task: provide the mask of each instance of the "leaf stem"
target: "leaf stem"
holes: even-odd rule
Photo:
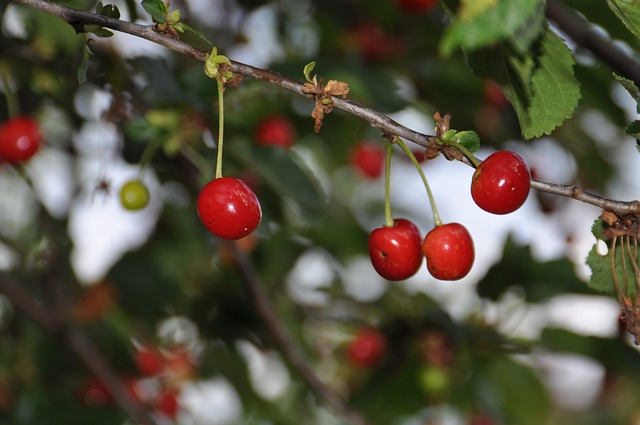
[[[146,145],[141,157],[139,165],[138,179],[141,179],[144,170],[151,161],[160,144],[158,140],[154,138]]]
[[[386,143],[387,147],[386,157],[385,174],[385,227],[393,227],[395,223],[391,213],[390,190],[390,179],[391,163],[391,159],[393,144],[390,142]]]
[[[222,158],[223,148],[224,126],[224,102],[223,98],[224,92],[224,84],[221,77],[216,78],[218,95],[218,104],[219,112],[218,110],[219,127],[217,148],[217,154],[215,179],[222,177]]]
[[[441,144],[448,145],[454,148],[462,153],[470,162],[475,169],[480,165],[481,161],[474,156],[465,146],[452,139],[446,139],[444,140],[440,139],[436,139],[436,143]]]
[[[0,68],[0,79],[4,88],[6,99],[7,111],[8,109],[8,115],[10,118],[18,116],[20,111],[19,102],[16,94],[13,90],[11,86],[11,82],[8,73],[6,69]]]
[[[419,173],[421,177],[429,198],[430,203],[434,218],[434,225],[439,226],[443,224],[438,211],[434,197],[422,168],[413,153],[408,147],[404,141],[400,137],[394,136],[394,143],[397,143],[402,149],[416,168]]]

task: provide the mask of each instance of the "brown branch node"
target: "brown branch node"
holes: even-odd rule
[[[311,94],[315,96],[315,106],[311,114],[312,118],[315,118],[314,130],[317,134],[319,132],[323,122],[324,116],[333,110],[333,97],[335,96],[345,99],[349,91],[349,87],[347,83],[342,82],[335,80],[331,80],[325,85],[322,84],[322,79],[318,80],[315,75],[313,80],[304,84],[302,90],[306,94]]]

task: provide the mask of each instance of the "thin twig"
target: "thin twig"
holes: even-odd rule
[[[97,25],[145,39],[165,47],[175,52],[201,62],[205,62],[207,52],[154,31],[152,26],[140,25],[66,7],[43,0],[11,0],[15,2],[40,10],[60,18],[80,32],[84,30],[84,25],[88,24]],[[378,111],[340,97],[332,97],[333,106],[365,120],[373,127],[385,134],[393,134],[425,147],[429,146],[430,135],[420,133],[404,126]],[[618,201],[605,198],[585,191],[574,185],[561,185],[533,179],[530,186],[539,191],[570,198],[622,215],[631,214],[640,214],[640,201]],[[232,72],[251,78],[269,83],[308,98],[312,98],[302,91],[303,84],[274,72],[231,60]],[[621,75],[633,80],[640,79],[635,73],[640,72],[640,68],[634,68],[627,62],[620,60],[624,65],[621,69],[616,68]],[[606,47],[593,47],[596,54],[610,52],[604,58],[607,59],[615,49],[612,44],[602,40]],[[547,8],[547,14],[561,22],[556,13],[556,8],[553,4]]]
[[[578,45],[592,52],[605,63],[614,71],[621,76],[634,81],[637,86],[640,87],[640,64],[627,55],[623,50],[597,32],[577,13],[557,0],[548,0],[546,4],[546,16],[556,24],[558,28],[573,40]]]
[[[86,365],[93,375],[102,382],[120,407],[124,411],[141,425],[157,425],[155,421],[143,407],[132,400],[124,384],[116,372],[111,367],[101,352],[86,335],[58,320],[54,314],[50,312],[34,297],[7,276],[0,275],[0,293],[4,294],[11,303],[48,332],[60,335],[74,352]]]
[[[350,421],[353,425],[372,425],[372,423],[359,412],[348,406],[344,399],[326,384],[320,380],[303,354],[282,325],[282,321],[278,316],[276,311],[269,298],[249,256],[240,250],[235,243],[230,243],[236,260],[238,264],[249,294],[258,312],[264,321],[275,341],[285,357],[303,378],[320,401],[329,406],[337,413]]]

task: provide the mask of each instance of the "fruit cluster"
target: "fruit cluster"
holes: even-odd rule
[[[162,351],[154,347],[141,347],[135,350],[133,360],[139,374],[126,376],[122,380],[128,396],[134,403],[145,406],[171,419],[175,419],[179,411],[180,382],[186,379],[190,379],[195,372],[195,366],[186,351],[180,350]],[[114,403],[114,396],[109,389],[100,379],[93,377],[84,382],[80,387],[77,394],[80,402],[88,406],[100,408],[109,406]]]
[[[440,280],[452,281],[461,279],[469,273],[473,265],[475,257],[474,243],[468,230],[460,223],[442,223],[435,207],[435,202],[418,162],[400,139],[396,137],[395,141],[403,148],[421,174],[429,196],[434,214],[435,227],[422,239],[419,231],[415,224],[405,219],[391,219],[389,203],[389,193],[388,176],[386,192],[387,222],[383,227],[375,229],[370,233],[368,246],[370,258],[374,269],[387,280],[396,281],[408,279],[419,270],[425,257],[428,270],[432,276]],[[485,211],[495,214],[508,214],[518,209],[528,197],[531,176],[527,166],[518,154],[508,151],[499,151],[492,154],[478,165],[472,179],[471,194],[477,205]],[[387,157],[389,163],[390,148]],[[387,176],[390,167],[387,165]]]

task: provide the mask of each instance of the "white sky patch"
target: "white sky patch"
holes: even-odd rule
[[[594,336],[608,338],[617,336],[618,330],[618,319],[620,312],[620,308],[614,298],[606,296],[595,296],[573,295],[567,295],[555,296],[547,304],[547,314],[549,326],[554,326],[563,328],[582,335]]]
[[[587,408],[595,402],[601,391],[605,375],[604,367],[592,359],[582,356],[570,354],[544,353],[535,355],[535,362],[542,374],[543,379],[550,391],[552,398],[556,404],[562,407],[577,410]]]
[[[73,189],[75,185],[72,169],[73,160],[70,155],[62,151],[43,146],[27,165],[27,169],[33,185],[33,188],[40,201],[52,217],[59,219],[66,217],[73,194]]]
[[[186,382],[182,389],[178,401],[180,406],[177,423],[184,425],[235,425],[239,423],[243,410],[242,404],[237,392],[230,382],[226,378],[220,377],[210,379],[197,382]]]
[[[362,256],[349,260],[342,271],[342,280],[345,291],[350,297],[359,302],[372,302],[377,300],[385,294],[389,283],[379,275],[371,265],[371,261],[368,257]]]
[[[288,371],[279,354],[275,351],[271,350],[263,351],[259,349],[251,343],[245,340],[236,342],[236,347],[247,364],[249,375],[249,379],[253,388],[257,395],[266,400],[271,401],[275,401],[283,395],[289,387],[291,381]]]
[[[2,17],[2,21],[0,24],[4,35],[9,38],[25,39],[29,36],[25,27],[23,18],[21,14],[18,6],[10,2],[6,7]]]
[[[37,204],[30,189],[27,184],[17,173],[13,168],[5,165],[0,167],[0,203],[0,234],[8,238],[16,237],[21,231],[35,219],[37,212]]]
[[[246,43],[238,44],[228,50],[227,56],[237,61],[250,64],[261,68],[265,68],[275,61],[281,60],[285,54],[280,41],[277,29],[278,21],[276,14],[271,6],[262,6],[249,13],[241,26],[240,32],[246,39]]]
[[[318,248],[313,248],[306,251],[299,257],[286,279],[286,284],[289,295],[298,303],[313,306],[321,306],[326,304],[329,300],[327,293],[322,290],[331,286],[336,276],[336,272],[337,262],[330,254],[323,250]]]

